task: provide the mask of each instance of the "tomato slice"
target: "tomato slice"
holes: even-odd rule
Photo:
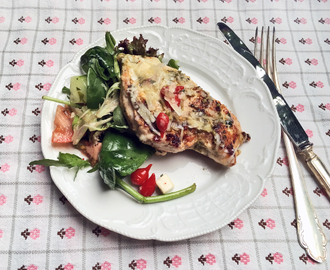
[[[54,122],[55,128],[52,134],[52,142],[55,143],[65,143],[72,142],[72,138],[73,134],[72,125],[71,112],[69,108],[58,105],[56,109],[55,119]]]

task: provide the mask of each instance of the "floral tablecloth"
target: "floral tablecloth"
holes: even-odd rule
[[[311,260],[297,242],[293,195],[287,159],[283,143],[279,146],[275,169],[260,197],[245,211],[223,228],[199,237],[175,242],[146,241],[130,239],[101,227],[86,219],[75,210],[52,182],[48,169],[41,166],[31,167],[29,161],[42,158],[40,120],[43,103],[41,96],[47,94],[57,73],[80,49],[103,36],[105,31],[144,25],[180,26],[202,32],[214,37],[223,38],[217,29],[216,22],[223,21],[237,32],[252,50],[254,43],[254,33],[256,26],[277,26],[277,51],[279,73],[283,94],[313,143],[315,150],[326,164],[330,165],[330,66],[329,62],[330,42],[330,2],[326,0],[170,0],[26,0],[0,2],[0,185],[0,269],[38,270],[43,269],[69,270],[78,269],[130,269],[134,270],[153,269],[329,269],[329,263],[318,264]],[[326,235],[330,240],[330,228],[329,199],[305,167],[303,172],[310,197]]]

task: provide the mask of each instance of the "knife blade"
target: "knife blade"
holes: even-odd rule
[[[271,95],[281,123],[282,127],[296,147],[301,150],[311,145],[311,143],[306,133],[297,119],[289,106],[282,95],[280,94],[275,85],[259,62],[248,48],[243,42],[226,24],[219,22],[218,26],[221,32],[222,32],[233,48],[235,50],[247,60],[251,63],[256,70],[258,75],[265,83],[270,91]]]
[[[261,65],[241,39],[236,35],[232,29],[220,21],[217,25],[220,30],[231,45],[233,49],[246,59],[256,70],[259,77],[267,86],[270,92],[276,109],[278,114],[283,131],[286,133],[298,152],[303,155],[308,166],[330,198],[330,173],[327,168],[318,156],[313,152],[313,144],[310,142],[306,133],[283,97],[280,93],[271,79]]]

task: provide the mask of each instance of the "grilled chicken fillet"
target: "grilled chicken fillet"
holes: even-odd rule
[[[238,147],[244,142],[249,140],[250,136],[242,130],[237,118],[228,110],[226,106],[213,98],[205,91],[179,70],[169,67],[160,62],[158,58],[124,54],[120,54],[118,58],[122,71],[121,79],[122,81],[120,99],[120,105],[130,127],[142,142],[155,148],[158,154],[177,153],[190,148],[209,157],[220,164],[230,167],[236,164],[236,157],[239,153]],[[162,112],[169,116],[169,122],[165,132],[161,133],[156,124],[156,118]]]

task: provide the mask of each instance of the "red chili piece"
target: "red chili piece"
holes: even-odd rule
[[[156,119],[156,123],[157,127],[159,130],[161,134],[161,136],[162,138],[168,126],[169,122],[169,118],[165,113],[161,112],[161,114],[160,112]]]
[[[156,178],[154,172],[139,188],[139,193],[144,196],[146,197],[150,197],[154,192],[156,187]]]
[[[137,185],[141,185],[147,180],[149,176],[149,172],[152,165],[153,164],[149,164],[146,168],[140,168],[135,171],[131,174],[131,180],[132,184]]]
[[[184,86],[176,86],[175,91],[174,93],[177,94],[184,89]]]
[[[184,88],[184,86],[176,86],[174,93],[175,95],[175,102],[177,106],[180,106],[181,100],[179,97],[179,92],[183,90]],[[165,94],[169,87],[168,86],[161,88],[161,97],[164,99]],[[166,106],[170,108],[173,112],[173,109],[169,102],[165,100],[165,102]]]

